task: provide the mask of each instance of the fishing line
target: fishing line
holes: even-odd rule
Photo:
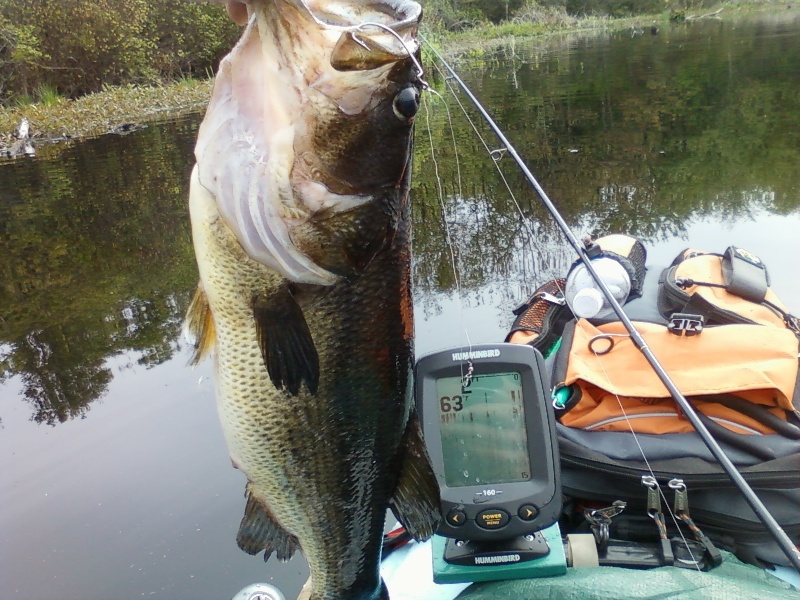
[[[447,242],[448,250],[459,302],[461,302],[461,287],[454,246],[448,223],[442,180],[439,169],[439,164],[435,154],[430,119],[430,112],[426,101],[423,105],[425,109],[426,123],[429,141],[431,149],[431,155],[437,188],[437,195],[442,211],[442,216]]]
[[[742,494],[749,505],[798,573],[800,573],[800,551],[794,544],[731,461],[703,423],[692,405],[682,394],[658,360],[595,269],[581,244],[508,139],[486,110],[454,70],[424,37],[420,36],[433,54],[458,83],[461,89],[475,106],[491,129],[506,148],[557,224],[569,243],[577,253],[587,270],[621,322],[630,335],[632,341],[645,358],[671,396],[676,402],[714,457]]]
[[[498,163],[506,149],[490,149],[487,143],[461,101],[451,83],[452,78],[448,76],[436,65],[433,65],[437,72],[441,75],[453,98],[456,102],[481,143],[486,151],[493,158],[493,163],[517,210],[521,216],[525,216],[508,181]],[[522,225],[528,230],[532,240],[534,232],[525,218]]]
[[[448,122],[448,130],[449,130],[452,143],[456,168],[456,176],[458,192],[458,198],[463,200],[463,191],[460,158],[455,133],[455,129],[453,124],[451,111],[449,106],[442,96],[438,96],[443,100]],[[433,155],[433,146],[431,146],[431,151]]]
[[[437,93],[436,96],[443,100],[448,123],[448,128],[452,142],[456,168],[456,177],[459,199],[463,199],[463,189],[458,148],[456,140],[451,111],[449,106],[442,96]],[[468,368],[465,374],[463,370],[463,361],[461,364],[461,382],[463,390],[471,385],[474,371],[474,365],[471,359],[467,359]],[[461,328],[466,337],[470,353],[472,350],[472,344],[469,332],[466,326],[464,309],[461,297],[460,285],[458,290],[459,298],[459,305],[461,324]],[[426,120],[430,142],[431,156],[435,161],[435,152],[429,115],[426,111]],[[437,164],[437,178],[439,185],[440,201],[444,215],[444,205],[445,207],[443,188],[438,173],[438,162]],[[449,226],[446,219],[444,219],[444,224],[449,239]],[[458,277],[455,272],[456,266],[453,260],[454,276]],[[461,264],[461,256],[459,253],[459,264]]]
[[[461,328],[465,335],[469,349],[472,350],[472,343],[465,322],[465,317],[462,294],[460,275],[460,271],[458,267],[455,250],[455,245],[453,242],[448,222],[446,204],[444,198],[444,194],[443,185],[439,169],[439,164],[435,154],[430,117],[430,112],[426,98],[423,104],[425,111],[427,129],[435,178],[437,187],[437,195],[442,211],[442,217],[454,280],[456,287],[456,294],[459,307],[459,314],[461,321]],[[472,368],[472,363],[468,361],[470,372]],[[466,377],[462,372],[462,378]]]
[[[491,149],[463,104],[451,83],[452,77],[448,76],[440,69],[438,65],[434,64],[433,67],[442,78],[452,97],[459,107],[462,113],[489,156],[515,207],[517,212],[521,217],[520,222],[528,235],[528,243],[531,250],[538,251],[539,249],[535,241],[535,233],[529,223],[529,220],[524,213],[509,182],[500,166],[500,161],[507,152],[506,148]]]

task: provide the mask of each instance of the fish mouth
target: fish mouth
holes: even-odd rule
[[[320,212],[330,215],[345,213],[373,200],[369,185],[339,185],[334,177],[326,177],[330,164],[348,161],[348,151],[341,143],[331,150],[330,123],[352,123],[364,128],[374,127],[376,114],[389,95],[397,94],[397,70],[417,71],[409,81],[416,81],[422,73],[415,57],[420,47],[416,36],[423,9],[411,0],[253,0],[251,19],[239,43],[221,64],[210,104],[199,133],[195,151],[200,182],[215,197],[219,213],[249,257],[295,283],[331,286],[340,278],[308,255],[309,248],[295,240],[292,232],[310,222]],[[342,125],[338,131],[344,136],[351,129]]]
[[[371,0],[349,1],[325,0],[280,0],[293,7],[310,22],[330,36],[339,37],[330,58],[332,68],[340,71],[373,69],[379,66],[414,56],[419,47],[416,35],[422,15],[422,8],[418,3],[410,0]]]

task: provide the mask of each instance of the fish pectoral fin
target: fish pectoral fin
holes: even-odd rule
[[[279,560],[284,561],[289,560],[294,554],[298,546],[297,538],[285,531],[276,521],[270,512],[252,493],[248,483],[245,494],[247,500],[244,515],[237,536],[237,543],[240,549],[251,555],[255,555],[263,550],[265,563],[274,552]]]
[[[319,381],[319,361],[318,354],[304,315],[287,284],[280,287],[275,291],[256,295],[253,299],[253,310],[258,340],[264,362],[271,381],[276,388],[285,390],[294,396],[298,394],[303,381],[312,395],[316,393]]]
[[[194,349],[189,363],[193,366],[198,364],[210,353],[214,346],[216,338],[215,328],[212,313],[205,293],[201,284],[199,284],[188,309],[185,319],[185,330],[193,345]]]
[[[437,529],[440,521],[440,502],[438,485],[427,455],[418,418],[415,412],[413,412],[405,433],[405,439],[400,451],[404,453],[398,486],[393,497],[390,501],[390,506],[395,516],[405,527],[415,540],[422,541],[431,537]]]

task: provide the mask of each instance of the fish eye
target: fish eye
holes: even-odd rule
[[[399,119],[407,121],[411,120],[417,114],[419,107],[419,92],[416,87],[410,86],[400,91],[395,97],[393,101],[393,110],[395,114]]]

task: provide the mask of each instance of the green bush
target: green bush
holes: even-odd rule
[[[513,18],[516,11],[520,9],[526,0],[422,0],[424,8],[425,22],[429,27],[451,30],[459,30],[476,25],[481,22],[489,21],[496,23]]]
[[[57,96],[75,97],[100,90],[105,85],[145,83],[203,75],[216,69],[218,62],[236,40],[240,31],[227,17],[219,4],[178,0],[0,0],[0,104],[10,104],[25,99],[40,100],[44,89],[50,98]],[[495,23],[506,20],[547,22],[565,20],[571,15],[600,15],[621,16],[639,13],[658,13],[670,8],[706,5],[714,0],[423,0],[426,27],[436,30],[461,30],[491,21]]]
[[[579,15],[596,15],[620,17],[641,14],[656,14],[664,10],[666,3],[662,0],[567,0],[566,5],[567,10],[570,14]]]
[[[240,34],[239,28],[224,16],[220,6],[210,3],[195,3],[178,0],[162,0],[153,3],[148,15],[147,30],[155,46],[153,65],[162,77],[173,79],[179,77],[202,75],[216,68],[219,61],[230,49]]]
[[[134,80],[152,79],[155,75],[149,65],[149,56],[152,46],[144,34],[148,5],[147,0],[95,0],[88,2],[81,0],[8,0],[4,12],[10,21],[32,30],[41,59],[27,65],[32,77],[24,82],[26,88],[13,90],[16,94],[31,93],[31,87],[47,85],[68,96],[74,96],[98,90],[104,83],[114,85]]]
[[[478,17],[476,12],[465,9],[463,0],[429,0],[423,4],[424,12],[424,23],[429,29],[440,30],[455,31],[464,29],[474,25]]]
[[[502,21],[509,20],[513,18],[517,10],[519,10],[523,4],[525,0],[474,0],[476,7],[480,10],[484,17],[493,23],[499,23]]]
[[[13,91],[24,94],[35,87],[35,71],[39,62],[44,58],[39,48],[39,41],[33,28],[25,25],[15,25],[0,13],[0,100],[11,96]]]
[[[540,14],[550,19],[555,15],[573,16],[596,15],[622,16],[646,13],[659,13],[671,2],[678,3],[701,0],[428,0],[424,3],[426,24],[435,29],[458,30],[487,21],[494,23],[513,20],[522,21],[530,21],[532,15]]]
[[[238,35],[238,28],[229,21],[220,5],[166,0],[32,0],[0,0],[0,101],[7,103],[23,96],[35,96],[36,90],[50,88],[63,96],[73,97],[97,91],[105,85],[153,82],[212,70],[221,56],[230,48]]]

